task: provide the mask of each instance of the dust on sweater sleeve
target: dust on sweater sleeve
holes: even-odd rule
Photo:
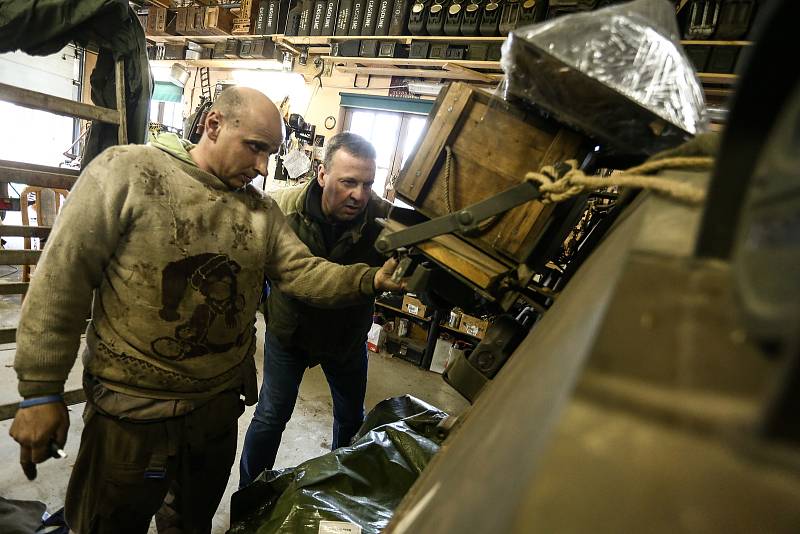
[[[76,359],[82,333],[89,313],[94,289],[100,285],[106,267],[125,228],[127,192],[133,157],[125,157],[126,147],[115,147],[105,151],[88,165],[81,174],[56,220],[32,279],[22,307],[16,340],[17,346],[14,365],[19,381],[19,393],[25,397],[63,392],[64,383]]]
[[[378,269],[364,264],[340,265],[319,257],[312,255],[308,248],[296,235],[277,206],[273,204],[269,214],[272,219],[271,231],[267,247],[266,273],[271,282],[276,283],[281,291],[306,303],[321,308],[331,308],[342,307],[374,298],[375,292],[373,281]]]

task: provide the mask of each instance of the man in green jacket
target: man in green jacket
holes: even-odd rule
[[[255,413],[246,435],[240,465],[240,487],[247,485],[264,470],[273,467],[283,430],[292,415],[304,369],[320,364],[331,389],[334,414],[332,449],[348,445],[363,421],[367,373],[366,337],[372,322],[373,302],[362,302],[343,309],[332,310],[302,302],[278,288],[272,288],[267,307],[267,329],[265,345],[264,377]],[[374,219],[388,216],[390,205],[372,191],[376,168],[374,147],[363,138],[352,133],[341,133],[329,140],[324,161],[319,170],[317,179],[304,186],[282,190],[274,195],[290,226],[315,255],[343,265],[362,263],[379,267],[384,261],[373,247],[381,228]]]
[[[370,306],[376,290],[387,288],[393,266],[390,261],[381,271],[367,265],[340,266],[314,256],[296,237],[276,204],[249,183],[257,174],[266,175],[267,160],[283,140],[282,122],[276,106],[255,89],[231,88],[222,93],[207,116],[203,136],[196,147],[168,133],[147,146],[128,145],[107,149],[83,170],[55,224],[22,307],[15,361],[22,401],[9,433],[21,446],[21,464],[29,478],[35,476],[35,464],[47,460],[53,447],[64,446],[70,420],[62,396],[65,381],[76,359],[81,333],[85,328],[87,349],[83,355],[84,387],[87,398],[82,438],[65,498],[65,517],[73,533],[146,533],[154,513],[159,531],[210,533],[212,518],[223,494],[235,456],[242,394],[249,405],[256,401],[255,316],[265,275],[284,293],[317,306]],[[92,316],[87,329],[84,317],[91,304]]]

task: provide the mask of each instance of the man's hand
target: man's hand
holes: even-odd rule
[[[63,402],[53,402],[24,408],[20,408],[17,412],[9,432],[12,438],[20,444],[21,448],[20,462],[23,470],[28,478],[32,480],[36,475],[35,464],[43,462],[51,457],[50,443],[55,442],[59,447],[63,447],[66,442],[69,420],[67,408]]]
[[[376,292],[386,291],[399,292],[405,290],[405,282],[397,282],[393,281],[392,276],[398,264],[397,258],[389,258],[376,274],[373,282]]]

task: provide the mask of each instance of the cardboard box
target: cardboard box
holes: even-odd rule
[[[459,325],[459,331],[481,339],[483,338],[489,325],[488,321],[463,313]]]
[[[430,314],[430,310],[421,301],[411,294],[405,294],[403,298],[402,309],[406,313],[423,318]]]
[[[379,353],[384,348],[386,341],[386,334],[382,326],[373,323],[367,337],[367,346],[368,350],[375,353]]]
[[[430,371],[442,374],[446,367],[447,362],[449,358],[452,347],[452,341],[450,338],[440,337],[436,342],[430,366]]]

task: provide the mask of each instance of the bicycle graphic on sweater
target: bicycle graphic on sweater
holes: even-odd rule
[[[167,264],[162,273],[162,307],[159,311],[160,318],[169,322],[181,321],[182,317],[179,311],[180,304],[189,293],[196,292],[203,296],[203,302],[196,306],[191,315],[175,327],[174,337],[161,337],[150,343],[154,353],[165,358],[180,360],[202,356],[211,353],[225,352],[236,346],[241,346],[246,337],[247,329],[239,331],[240,316],[245,303],[244,295],[238,292],[237,276],[241,269],[240,265],[224,254],[204,253]]]

